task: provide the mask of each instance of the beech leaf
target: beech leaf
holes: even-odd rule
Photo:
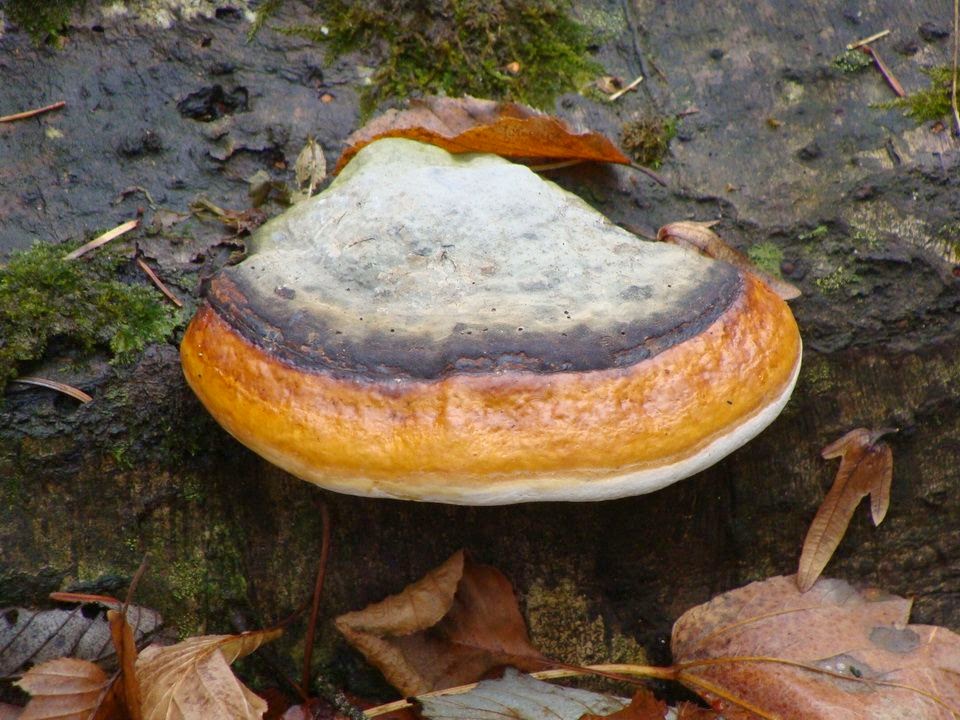
[[[71,609],[32,610],[24,608],[6,608],[0,611],[0,677],[18,674],[30,663],[37,665],[47,660],[68,656],[100,662],[111,662],[116,658],[108,621],[102,611],[90,616],[84,613],[84,606],[78,605]],[[128,606],[127,616],[137,640],[144,640],[162,625],[162,618],[156,611],[138,606]]]
[[[710,229],[717,222],[702,222],[686,221],[667,224],[659,229],[657,236],[658,241],[667,242],[691,249],[703,255],[726,262],[759,278],[774,292],[785,300],[791,300],[801,296],[801,291],[795,286],[758,268],[748,257],[731,246]]]
[[[674,625],[672,643],[677,679],[700,694],[728,720],[760,717],[787,720],[888,720],[907,718],[914,720],[956,720],[960,715],[960,636],[941,627],[908,624],[911,601],[875,590],[858,591],[840,580],[822,579],[807,593],[800,593],[793,576],[776,577],[728,592],[685,613]]]
[[[823,571],[843,537],[856,508],[864,496],[871,495],[871,516],[875,525],[879,525],[885,517],[889,505],[893,463],[891,448],[886,443],[878,442],[879,437],[895,431],[889,428],[873,431],[858,427],[821,450],[825,459],[841,457],[841,464],[833,484],[823,501],[808,531],[800,558],[797,580],[800,591],[809,590]]]
[[[124,705],[131,720],[142,720],[142,702],[135,667],[138,654],[133,631],[126,619],[125,613],[121,610],[109,609],[107,614],[111,635],[118,657],[120,669],[119,688],[123,695]]]
[[[0,703],[0,720],[19,720],[23,713],[24,709],[23,707],[6,703]]]
[[[474,562],[461,550],[428,574],[399,593],[364,609],[339,616],[335,622],[340,632],[405,695],[415,695],[476,681],[494,667],[510,664],[525,670],[541,669],[548,663],[531,644],[510,583],[497,569]]]
[[[313,195],[318,185],[326,178],[327,172],[326,160],[322,148],[313,137],[308,137],[305,145],[297,157],[294,168],[296,181],[300,192],[307,198]]]
[[[193,637],[175,645],[165,647],[153,645],[145,649],[137,658],[136,669],[143,700],[143,717],[149,720],[260,720],[268,705],[238,680],[229,667],[234,660],[252,652],[261,645],[280,635],[281,630],[266,630],[237,635]]]
[[[629,705],[608,715],[597,715],[589,713],[583,715],[580,720],[627,720],[663,720],[668,711],[666,703],[656,698],[651,691],[645,688],[641,688],[636,691]]]
[[[389,110],[351,135],[334,171],[336,175],[362,147],[382,137],[400,137],[436,145],[452,153],[485,152],[536,163],[563,161],[594,161],[630,164],[630,160],[605,136],[594,132],[575,132],[558,119],[518,104],[466,97],[460,98],[430,97],[411,101],[407,110]]]
[[[510,667],[501,679],[483,681],[466,693],[433,695],[418,698],[423,716],[432,720],[530,720],[578,720],[585,715],[603,716],[618,711],[626,705],[626,700],[588,691],[554,685],[518,673]]]
[[[90,661],[71,658],[58,658],[33,667],[15,684],[32,696],[19,719],[24,720],[105,720],[124,716],[118,713],[120,709],[112,697],[111,680],[102,669]]]

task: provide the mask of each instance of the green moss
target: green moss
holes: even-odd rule
[[[248,41],[253,39],[260,31],[268,19],[275,15],[284,0],[264,0],[256,9],[251,27],[248,33]]]
[[[828,226],[820,224],[808,232],[802,233],[798,236],[798,240],[805,242],[825,236],[828,232]]]
[[[28,250],[14,253],[4,267],[0,267],[0,391],[17,373],[19,364],[41,358],[51,342],[57,340],[74,350],[87,354],[100,347],[110,349],[116,362],[128,361],[148,344],[165,339],[184,319],[183,314],[171,308],[153,287],[123,283],[117,275],[129,260],[113,251],[102,249],[73,261],[64,260],[64,255],[80,243],[55,246],[41,243]]]
[[[757,267],[770,275],[778,278],[782,278],[780,267],[783,260],[783,252],[779,246],[772,242],[767,241],[755,245],[748,249],[747,254],[752,263]]]
[[[538,583],[531,587],[526,598],[526,613],[531,640],[538,649],[549,657],[573,664],[618,663],[647,664],[647,658],[644,650],[634,639],[618,633],[612,633],[609,639],[603,618],[590,615],[587,598],[580,594],[572,581],[564,580],[557,587],[548,588]]]
[[[821,395],[833,392],[836,388],[836,380],[833,368],[826,359],[816,356],[804,360],[801,370],[800,379],[801,386],[807,389],[810,394]]]
[[[192,547],[189,556],[179,558],[162,568],[163,584],[177,602],[178,612],[176,623],[178,634],[182,637],[207,632],[206,619],[219,615],[224,615],[239,603],[245,604],[247,585],[242,568],[242,560],[235,535],[228,527],[215,525],[204,532],[203,547]]]
[[[22,28],[38,43],[46,41],[55,41],[64,30],[74,9],[82,8],[85,4],[85,0],[8,0],[1,6],[9,20]]]
[[[930,82],[928,88],[912,93],[906,97],[893,100],[878,106],[884,108],[902,108],[905,114],[919,123],[935,121],[945,117],[951,110],[951,90],[953,74],[952,68],[945,66],[938,66],[922,70],[928,76]]]
[[[660,167],[669,150],[669,143],[675,137],[677,130],[677,122],[675,118],[645,117],[625,123],[622,128],[621,135],[621,146],[638,164],[655,169]]]
[[[592,32],[569,17],[564,3],[551,0],[319,0],[316,5],[321,23],[288,28],[284,31],[326,44],[332,57],[355,50],[373,51],[378,62],[361,94],[361,109],[366,115],[384,100],[420,94],[468,95],[521,102],[537,107],[551,107],[558,93],[574,90],[602,69],[586,55]]]
[[[859,72],[871,66],[874,63],[869,55],[859,50],[847,50],[834,58],[831,64],[833,67],[841,72],[851,74]]]
[[[835,293],[852,284],[859,282],[862,279],[853,271],[844,265],[840,265],[827,275],[819,278],[815,279],[814,283],[823,293]]]

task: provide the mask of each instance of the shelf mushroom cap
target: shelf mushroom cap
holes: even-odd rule
[[[600,500],[650,492],[702,470],[754,437],[781,412],[800,372],[801,340],[789,307],[754,276],[676,246],[643,241],[611,223],[578,198],[520,165],[486,154],[452,155],[436,147],[401,139],[383,139],[364,147],[325,192],[288,210],[259,229],[249,258],[215,276],[180,350],[186,379],[212,415],[238,440],[288,472],[329,489],[359,495],[478,505],[550,500]]]

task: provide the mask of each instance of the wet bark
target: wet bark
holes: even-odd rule
[[[723,590],[795,568],[803,535],[837,468],[817,455],[821,447],[855,426],[895,426],[892,508],[879,530],[859,511],[827,573],[915,597],[915,619],[960,630],[960,304],[960,189],[957,138],[873,105],[892,96],[879,72],[844,74],[830,64],[846,43],[889,26],[895,33],[878,50],[908,90],[926,86],[921,67],[949,62],[950,40],[920,37],[921,23],[951,24],[950,2],[756,3],[725,9],[697,2],[590,5],[613,29],[597,53],[610,74],[647,80],[614,105],[570,94],[557,103],[558,114],[616,137],[622,123],[646,113],[683,116],[662,173],[666,188],[631,170],[570,170],[558,178],[616,221],[651,231],[672,219],[720,220],[719,232],[743,251],[763,245],[805,294],[792,304],[805,341],[804,364],[795,396],[782,416],[760,437],[707,472],[652,495],[594,504],[468,508],[361,499],[320,491],[273,468],[232,440],[209,419],[182,381],[175,344],[151,347],[133,367],[113,367],[101,359],[69,367],[54,352],[27,370],[77,384],[97,399],[87,406],[38,389],[9,388],[0,409],[0,604],[42,604],[47,591],[69,587],[115,588],[149,552],[153,566],[139,590],[140,603],[158,608],[183,633],[265,625],[290,613],[310,591],[320,536],[318,502],[332,510],[334,546],[323,612],[326,618],[394,592],[463,546],[505,571],[523,598],[571,579],[608,630],[636,638],[661,661],[671,623],[683,610]],[[230,209],[248,207],[246,177],[261,169],[289,182],[292,163],[308,135],[316,135],[332,166],[345,138],[357,125],[358,56],[326,64],[316,47],[266,29],[248,44],[240,13],[179,23],[167,31],[103,20],[80,21],[62,50],[35,47],[18,31],[0,36],[0,109],[13,112],[66,99],[64,112],[0,128],[0,251],[61,240],[113,226],[142,210],[148,226],[160,207],[182,213],[201,194]],[[192,220],[137,241],[177,293],[196,304],[201,278],[229,258],[221,226]],[[345,650],[326,623],[321,660],[358,688],[373,675]],[[191,111],[220,86],[215,119]],[[288,3],[278,25],[305,12]],[[279,652],[290,663],[297,632]]]

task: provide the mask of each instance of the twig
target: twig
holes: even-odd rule
[[[644,80],[644,76],[640,75],[628,85],[610,95],[607,99],[609,102],[613,102],[617,100],[625,94],[633,90],[640,85],[640,83]]]
[[[127,594],[122,607],[121,614],[126,617],[127,610],[131,603],[133,596],[140,581],[148,567],[148,558],[145,554],[129,585]]]
[[[869,45],[862,45],[859,49],[870,56],[883,77],[898,97],[906,97],[906,93],[902,86],[892,73],[889,68],[883,61],[875,49]]]
[[[83,403],[90,403],[93,399],[90,395],[72,386],[49,379],[33,376],[22,376],[11,381],[11,382],[47,388],[60,392],[76,399]]]
[[[147,275],[160,291],[178,308],[184,305],[165,285],[147,264],[141,258],[137,258],[136,263]]]
[[[549,680],[583,676],[597,673],[602,677],[631,675],[639,678],[669,680],[676,679],[677,672],[671,667],[644,666],[621,664],[603,664],[589,666],[552,669],[529,673],[530,677],[541,680]],[[408,699],[397,701],[367,709],[364,714],[368,719],[407,708],[415,704]],[[479,683],[471,683],[465,685],[428,692],[418,695],[417,698],[464,694],[476,688]],[[637,682],[631,678],[617,677],[630,682]]]
[[[135,228],[139,225],[139,220],[131,220],[116,227],[102,234],[80,247],[64,256],[64,260],[73,260],[81,256],[89,251],[97,248],[126,233]]]
[[[667,182],[658,174],[652,170],[636,163],[631,163],[630,167],[646,175],[663,187],[667,187]]]
[[[321,501],[319,505],[322,524],[322,543],[312,602],[311,612],[305,637],[305,643],[302,678],[302,689],[309,694],[312,672],[311,668],[312,662],[312,654],[315,637],[317,618],[319,611],[319,605],[325,578],[330,546],[330,516],[326,504]]]
[[[954,118],[955,126],[955,134],[960,136],[960,111],[958,111],[957,89],[958,85],[958,55],[960,55],[960,37],[957,36],[960,31],[960,0],[954,0],[954,17],[952,71],[951,102],[951,106]]]
[[[157,207],[156,203],[147,189],[141,186],[129,186],[120,191],[118,195],[111,204],[116,205],[120,204],[127,196],[138,192],[144,195],[151,209],[156,209]]]
[[[846,50],[853,50],[865,45],[867,45],[892,33],[889,29],[885,29],[868,37],[856,41],[851,43],[846,46]]]
[[[60,101],[49,105],[35,109],[5,116],[0,116],[0,123],[12,122],[37,116],[38,115],[65,107],[66,101]]]

